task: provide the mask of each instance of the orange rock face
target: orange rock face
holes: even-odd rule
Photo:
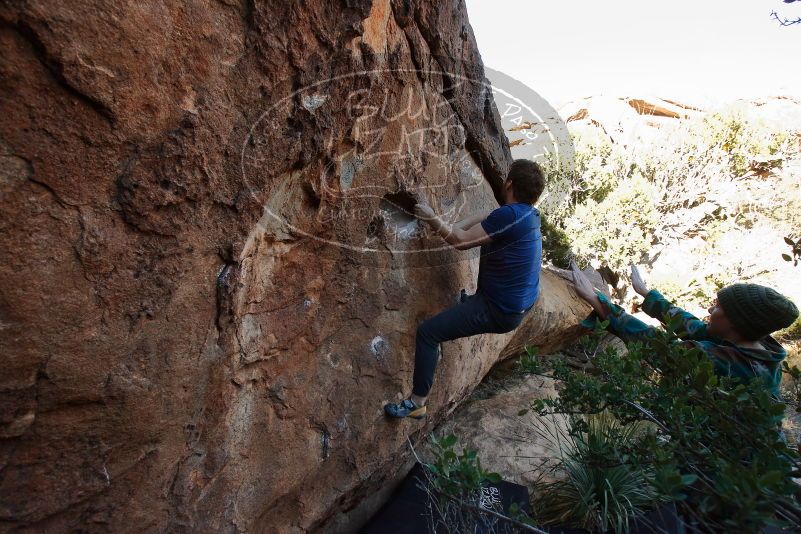
[[[497,359],[511,336],[481,336],[444,345],[427,425],[386,422],[380,407],[410,390],[415,325],[455,300],[460,288],[475,289],[476,253],[447,250],[408,215],[411,197],[420,194],[451,220],[493,205],[511,159],[463,5],[458,2],[373,1],[292,3],[275,1],[89,1],[78,3],[29,2],[18,8],[0,7],[0,192],[3,260],[0,296],[0,517],[5,527],[34,532],[290,532],[355,528],[347,512],[396,477],[408,435],[421,436],[471,390]]]

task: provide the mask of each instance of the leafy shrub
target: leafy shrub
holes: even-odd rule
[[[431,532],[457,533],[482,531],[481,532],[502,534],[520,531],[514,528],[516,524],[525,528],[527,524],[514,518],[507,517],[496,511],[489,511],[481,504],[482,485],[488,482],[498,483],[501,479],[500,475],[484,470],[475,450],[463,448],[461,452],[456,452],[457,439],[454,434],[442,437],[432,436],[432,460],[424,465],[429,476],[424,488],[429,496],[429,527]],[[515,509],[515,515],[522,515]],[[521,519],[526,520],[523,513]]]
[[[547,218],[543,218],[541,222],[541,230],[543,238],[543,254],[545,259],[560,268],[567,269],[573,256],[572,248],[570,240],[565,232],[560,228],[551,223]]]
[[[565,233],[572,238],[573,251],[581,258],[592,261],[596,266],[604,263],[614,270],[625,266],[633,260],[636,261],[651,248],[658,217],[653,200],[653,192],[650,184],[639,175],[627,180],[627,186],[614,189],[601,203],[591,199],[577,207],[574,213],[565,223]]]
[[[668,243],[705,230],[712,222],[731,219],[726,227],[748,228],[762,221],[797,228],[801,220],[801,203],[792,192],[798,189],[797,179],[791,177],[774,187],[765,188],[761,177],[778,169],[798,148],[798,139],[736,107],[681,121],[660,131],[651,143],[617,144],[599,128],[589,128],[572,136],[576,158],[568,165],[558,165],[556,158],[546,159],[542,164],[548,176],[548,186],[540,207],[554,229],[563,231],[579,263],[616,267],[638,259],[645,250],[651,258]],[[560,240],[558,253],[552,254],[559,260],[568,247]]]
[[[539,204],[555,226],[563,226],[566,219],[572,214],[576,207],[590,200],[601,202],[619,183],[621,178],[627,175],[630,168],[629,156],[622,146],[613,144],[606,134],[592,135],[590,132],[581,135],[571,134],[575,156],[573,160],[567,163],[555,157],[547,156],[540,163],[547,178],[546,193]]]
[[[801,341],[801,315],[788,327],[776,333],[774,337],[783,341],[787,341],[792,342],[797,341]]]
[[[595,414],[607,411],[624,425],[643,424],[654,425],[654,432],[631,433],[628,447],[613,453],[626,459],[630,469],[651,480],[655,498],[676,501],[687,519],[700,529],[718,531],[757,531],[769,524],[801,525],[801,488],[791,480],[801,474],[801,460],[797,451],[790,449],[781,437],[777,426],[786,405],[775,401],[758,380],[747,383],[714,374],[711,362],[700,349],[675,342],[677,324],[671,324],[647,344],[631,343],[627,354],[619,355],[610,347],[600,351],[590,349],[604,333],[605,324],[601,323],[584,344],[594,356],[592,373],[578,372],[557,359],[552,366],[552,377],[561,382],[559,397],[534,401],[532,408],[541,416],[563,413]],[[587,432],[587,427],[575,418],[571,433]],[[785,371],[800,379],[801,371],[786,366]],[[536,364],[531,372],[543,373],[542,364]]]
[[[458,455],[455,449],[458,439],[454,434],[443,437],[439,438],[434,434],[431,439],[433,446],[433,461],[427,464],[428,470],[435,475],[434,482],[436,490],[444,495],[463,499],[469,501],[476,501],[482,482],[499,482],[502,478],[496,473],[485,471],[482,467],[476,451],[471,449],[464,448]]]

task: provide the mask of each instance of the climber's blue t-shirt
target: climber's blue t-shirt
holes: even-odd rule
[[[497,208],[480,224],[493,241],[482,246],[478,280],[478,290],[492,303],[504,313],[518,313],[531,307],[537,299],[539,292],[539,275],[541,266],[542,250],[541,221],[539,211],[530,204],[522,203],[513,203]]]

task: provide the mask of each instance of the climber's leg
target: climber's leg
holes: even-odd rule
[[[487,303],[482,295],[477,294],[460,300],[460,303],[428,319],[419,325],[416,335],[416,348],[413,392],[411,397],[396,404],[390,403],[384,406],[385,413],[391,417],[401,418],[406,417],[421,418],[425,416],[427,409],[425,405],[432,383],[438,359],[439,342],[492,331],[494,327]]]
[[[396,404],[391,403],[384,406],[385,412],[392,417],[404,417],[423,418],[426,413],[426,401],[433,382],[434,373],[438,362],[438,350],[441,342],[483,333],[503,333],[511,331],[519,325],[525,314],[503,314],[488,302],[482,294],[475,294],[464,299],[458,304],[423,322],[417,329],[415,363],[412,396]]]
[[[415,366],[413,382],[413,399],[417,399],[424,404],[433,382],[434,374],[438,361],[438,347],[441,342],[474,335],[498,331],[499,327],[484,296],[480,294],[476,294],[467,298],[462,302],[428,319],[419,325],[416,335]]]

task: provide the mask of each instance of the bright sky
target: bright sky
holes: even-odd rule
[[[677,0],[653,2],[626,0],[466,0],[469,17],[485,65],[520,80],[556,106],[573,98],[595,94],[614,96],[650,95],[693,102],[706,103],[763,95],[801,95],[801,25],[782,27],[769,16],[773,9],[791,19],[801,16],[801,2],[786,5],[779,0]]]

